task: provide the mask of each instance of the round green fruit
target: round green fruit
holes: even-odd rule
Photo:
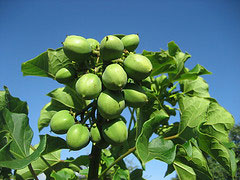
[[[83,37],[74,35],[70,35],[69,37],[68,35],[63,43],[63,49],[66,56],[71,60],[76,61],[81,63],[89,58],[92,50],[90,45],[87,40]]]
[[[111,35],[104,37],[100,44],[100,57],[105,61],[110,61],[121,57],[124,49],[124,46],[122,42],[118,37]]]
[[[86,74],[84,74],[84,75],[80,77],[76,83],[75,88],[78,94],[82,96],[84,100],[90,100],[98,97],[98,96],[102,90],[102,84],[100,79],[97,75],[90,73]]]
[[[95,143],[102,141],[101,140],[101,136],[98,128],[96,124],[93,124],[93,125],[90,130],[91,137],[91,141]]]
[[[127,81],[127,75],[123,68],[118,64],[110,64],[112,65],[108,65],[103,73],[102,77],[102,81],[105,87],[110,90],[120,90],[126,85]]]
[[[57,134],[63,134],[67,133],[68,129],[75,124],[75,122],[74,117],[70,114],[68,110],[61,110],[54,114],[52,118],[51,117],[50,125],[51,131],[52,131]]]
[[[97,102],[98,108],[98,110],[102,117],[106,119],[114,119],[118,117],[122,112],[125,107],[125,102],[122,93],[118,91],[111,91],[107,89],[102,92],[101,93],[98,98]]]
[[[126,125],[122,120],[118,119],[115,119],[103,125],[102,130],[103,138],[109,143],[113,145],[120,145],[126,141],[128,137],[128,131]]]
[[[132,34],[124,36],[121,40],[123,43],[125,49],[131,52],[132,52],[138,47],[139,41],[139,36],[136,34]]]
[[[98,49],[100,45],[98,41],[94,39],[90,38],[87,39],[87,40],[90,45],[92,49],[93,50]]]
[[[127,84],[123,90],[124,94],[124,98],[127,106],[133,107],[136,108],[142,107],[144,104],[148,102],[148,99],[146,95],[144,90],[143,90],[141,86],[140,86],[136,84],[131,83]]]
[[[124,61],[124,68],[130,78],[131,78],[138,81],[142,80],[149,76],[152,70],[152,65],[149,59],[146,57],[142,55],[138,54],[130,54]]]
[[[60,83],[66,83],[73,79],[75,75],[75,72],[73,68],[68,67],[64,67],[57,71],[56,76],[56,80]]]
[[[75,124],[68,130],[66,138],[67,145],[68,145],[70,149],[75,150],[79,150],[88,145],[90,137],[90,135],[89,131],[87,127],[81,124]]]

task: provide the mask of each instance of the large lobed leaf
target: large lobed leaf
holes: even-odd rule
[[[66,66],[69,64],[71,64],[71,62],[65,55],[62,48],[59,48],[55,50],[51,49],[49,49],[45,52],[34,58],[26,62],[22,63],[22,67],[21,68],[24,76],[30,76],[28,75],[45,77],[55,78],[55,75],[57,71],[61,68]]]
[[[5,109],[1,110],[0,113],[0,122],[2,125],[0,128],[0,132],[7,132],[8,134],[10,139],[4,147],[0,149],[0,166],[5,167],[7,167],[13,169],[20,169],[26,166],[30,163],[38,158],[44,150],[45,149],[46,141],[46,136],[40,136],[40,142],[39,146],[34,153],[30,154],[29,151],[30,145],[32,138],[33,134],[32,130],[29,125],[28,120],[29,122],[27,115],[25,114],[19,114],[10,112],[9,110],[5,108]]]

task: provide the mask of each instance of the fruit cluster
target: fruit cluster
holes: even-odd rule
[[[139,41],[139,36],[136,34],[132,34],[128,35],[109,35],[103,38],[100,44],[96,39],[86,39],[80,36],[70,35],[72,36],[67,36],[63,44],[63,50],[65,54],[72,62],[77,64],[81,67],[86,67],[86,71],[82,68],[81,73],[77,72],[71,65],[60,69],[56,74],[56,80],[60,83],[65,84],[75,79],[75,91],[85,100],[96,101],[96,108],[98,116],[94,122],[92,120],[90,130],[85,124],[85,122],[77,122],[75,117],[72,116],[69,111],[63,110],[56,113],[52,118],[50,124],[51,130],[58,134],[62,134],[67,133],[66,141],[70,149],[77,150],[86,146],[90,140],[95,143],[102,146],[102,148],[106,147],[108,144],[115,145],[121,144],[127,140],[128,134],[127,128],[123,119],[120,115],[126,106],[138,108],[144,105],[148,100],[148,99],[144,91],[140,85],[141,81],[148,77],[152,70],[152,65],[149,59],[140,54],[136,54],[134,50],[138,47]],[[95,112],[91,115],[95,116]]]

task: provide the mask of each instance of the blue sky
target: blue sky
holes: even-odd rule
[[[51,79],[38,77],[23,77],[21,71],[21,63],[34,57],[43,52],[48,48],[56,48],[60,47],[66,36],[74,34],[89,38],[94,38],[100,41],[106,35],[119,33],[124,34],[139,33],[140,37],[140,44],[136,52],[141,53],[143,49],[154,51],[167,48],[167,43],[173,40],[179,45],[182,50],[190,53],[193,57],[185,64],[190,68],[197,64],[201,64],[214,74],[205,76],[205,80],[209,83],[211,96],[217,99],[220,104],[234,115],[236,122],[240,123],[240,116],[239,112],[240,102],[240,98],[239,91],[240,87],[239,70],[240,66],[239,51],[240,29],[240,1],[236,0],[203,0],[199,1],[195,0],[174,0],[124,1],[111,1],[103,0],[81,1],[73,0],[69,1],[59,0],[53,0],[49,1],[45,0],[37,1],[24,0],[20,1],[16,0],[0,0],[0,59],[1,63],[0,76],[0,90],[5,85],[9,88],[12,95],[18,97],[28,102],[30,112],[29,116],[30,120],[30,124],[35,133],[33,143],[37,143],[38,139],[37,122],[41,108],[51,99],[44,95],[61,85]],[[152,180],[164,179],[163,177],[167,166],[158,161],[153,161],[148,163],[144,174],[147,179]],[[82,153],[90,152],[90,148],[82,149]],[[49,133],[48,128],[41,133]],[[167,180],[175,175],[164,178]],[[75,155],[78,153],[74,153],[70,155]]]

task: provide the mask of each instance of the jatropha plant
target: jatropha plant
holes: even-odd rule
[[[234,153],[232,149],[235,145],[229,141],[228,134],[234,123],[232,115],[217,102],[214,98],[210,97],[208,84],[200,75],[211,74],[208,70],[198,64],[192,69],[185,68],[185,62],[192,56],[187,53],[182,52],[178,46],[173,42],[168,43],[168,49],[155,52],[145,50],[141,53],[135,53],[140,41],[138,34],[125,35],[121,34],[106,35],[100,43],[95,39],[72,35],[67,36],[61,47],[55,50],[49,49],[38,56],[22,64],[22,71],[24,76],[38,76],[52,78],[63,86],[52,91],[47,94],[52,100],[41,109],[38,125],[39,131],[50,125],[50,131],[56,136],[40,135],[40,143],[32,147],[31,143],[33,134],[28,122],[28,108],[26,103],[17,98],[11,96],[7,87],[0,94],[0,119],[1,123],[0,130],[0,157],[1,177],[6,178],[12,175],[18,179],[37,179],[39,174],[44,173],[47,179],[83,179],[96,180],[115,179],[113,180],[126,179],[136,180],[143,179],[142,175],[147,162],[154,159],[162,161],[168,164],[166,176],[175,170],[181,180],[207,179],[214,179],[209,169],[207,159],[210,156],[216,160],[234,177],[236,170],[236,162]],[[60,153],[62,149],[68,149],[72,151],[80,151],[89,144],[92,146],[91,153],[74,158],[69,158],[65,160],[60,160]],[[140,162],[141,168],[129,170],[124,158],[132,153]],[[126,107],[129,111],[129,116],[123,117],[122,112]],[[175,122],[170,118],[177,114],[180,115],[174,118]],[[66,134],[63,138],[56,135]]]

